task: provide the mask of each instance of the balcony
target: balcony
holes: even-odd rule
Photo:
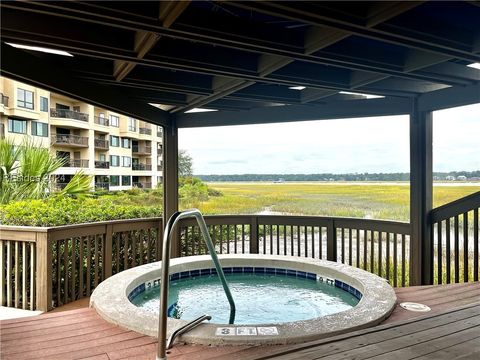
[[[152,183],[150,182],[134,182],[131,184],[135,187],[143,189],[151,189],[152,187]]]
[[[76,135],[66,134],[55,134],[57,135],[52,135],[51,140],[51,145],[61,146],[80,147],[88,147],[88,137],[84,137]]]
[[[5,94],[0,94],[0,103],[6,107],[8,107],[9,99],[9,97],[4,95]]]
[[[94,141],[94,145],[95,149],[109,150],[109,141],[104,139],[95,138]]]
[[[152,165],[150,164],[132,164],[132,170],[139,171],[151,171],[152,169]]]
[[[139,133],[141,134],[150,135],[152,134],[152,130],[148,128],[140,127],[139,129]]]
[[[152,150],[150,146],[133,145],[132,148],[132,153],[135,154],[146,155],[150,155]]]
[[[107,182],[95,182],[95,189],[103,189],[108,191],[109,189],[109,183]]]
[[[95,164],[95,168],[102,169],[109,169],[109,163],[108,161],[104,161],[96,160],[94,164]]]
[[[50,116],[54,118],[63,118],[77,120],[87,122],[89,121],[89,115],[84,113],[79,112],[65,109],[57,109],[51,108],[50,111]]]
[[[84,168],[88,168],[89,161],[85,159],[67,159],[65,165],[64,163],[63,167],[69,167]]]
[[[94,116],[94,123],[98,125],[107,126],[109,126],[109,119],[104,117],[102,117]]]

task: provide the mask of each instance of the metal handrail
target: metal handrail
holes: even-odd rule
[[[169,270],[171,243],[171,234],[177,223],[182,219],[192,217],[196,219],[209,251],[226,295],[230,305],[230,316],[229,323],[233,325],[235,317],[235,304],[229,288],[222,268],[220,264],[206,224],[202,214],[198,209],[192,209],[181,212],[177,212],[172,215],[165,226],[163,242],[161,279],[159,325],[158,332],[158,345],[157,360],[166,360],[167,338],[167,325]]]
[[[170,336],[167,341],[166,350],[170,349],[173,345],[174,342],[177,337],[189,331],[199,325],[205,320],[211,320],[211,316],[207,315],[203,315],[199,317],[190,322],[183,326],[175,330]]]

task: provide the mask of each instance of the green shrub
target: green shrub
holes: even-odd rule
[[[49,197],[51,198],[40,200],[29,200],[17,201],[4,205],[0,206],[0,223],[6,225],[41,226],[54,226],[112,220],[162,216],[162,207],[154,206],[121,205],[108,198],[98,198],[76,199],[61,197]]]

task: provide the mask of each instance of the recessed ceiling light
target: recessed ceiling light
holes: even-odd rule
[[[303,86],[293,86],[289,87],[289,89],[294,90],[300,90],[298,91],[303,90],[307,87]]]
[[[338,92],[341,94],[356,95],[362,96],[366,98],[367,99],[384,98],[386,97],[384,96],[368,94],[359,93],[343,91]]]
[[[480,63],[473,63],[466,66],[473,68],[478,69],[480,70]]]
[[[219,110],[215,109],[199,108],[194,108],[184,112],[187,113],[194,113],[211,112],[215,112]]]
[[[164,111],[169,111],[176,107],[173,105],[169,105],[153,103],[149,103],[149,105],[153,106],[160,109]]]
[[[54,54],[59,55],[73,57],[73,55],[65,51],[41,47],[24,45],[13,43],[5,43],[15,48],[23,49],[28,50]]]

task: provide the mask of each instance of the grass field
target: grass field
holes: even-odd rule
[[[222,192],[223,196],[217,197],[212,197],[207,201],[193,204],[206,214],[232,214],[281,213],[293,215],[312,215],[339,216],[409,221],[409,186],[405,183],[278,183],[208,183],[211,187]],[[434,186],[434,207],[444,204],[480,190],[480,185],[443,185],[439,184]]]

